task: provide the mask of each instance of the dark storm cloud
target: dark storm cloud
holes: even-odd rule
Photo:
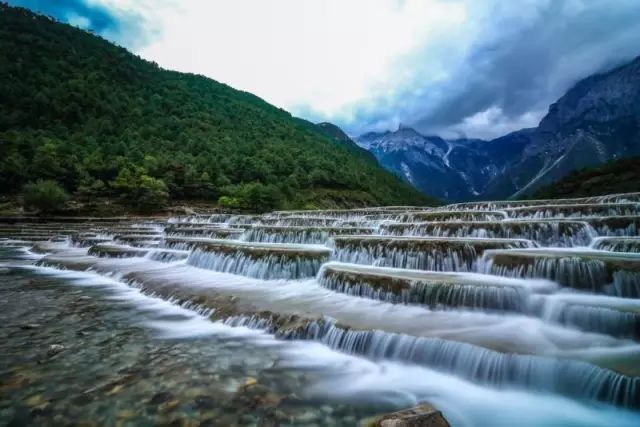
[[[525,126],[535,126],[550,105],[580,79],[627,61],[640,54],[640,1],[634,0],[606,1],[542,0],[536,3],[512,1],[506,2],[492,2],[491,9],[476,14],[484,5],[469,2],[471,18],[481,15],[486,19],[480,24],[484,29],[473,42],[463,62],[448,72],[448,77],[442,81],[422,83],[419,74],[390,99],[376,99],[374,104],[354,107],[352,119],[342,123],[355,134],[373,127],[382,127],[399,122],[412,125],[425,132],[455,134],[489,138]],[[433,60],[433,52],[428,49],[412,58],[409,66],[420,69],[421,64]],[[522,16],[516,9],[522,7]]]
[[[640,54],[640,2],[591,2],[591,6],[579,12],[572,12],[565,1],[555,1],[539,11],[537,18],[509,38],[478,46],[468,60],[466,70],[462,70],[457,80],[461,85],[461,89],[451,96],[443,99],[436,108],[418,121],[419,127],[438,128],[455,125],[471,115],[495,107],[500,108],[507,119],[515,118],[531,111],[543,110],[578,80],[591,74],[611,67]],[[514,24],[508,21],[495,23],[498,28]]]
[[[131,11],[116,11],[100,5],[81,0],[9,0],[10,5],[24,7],[55,18],[59,21],[68,23],[94,32],[121,45],[134,49],[143,45],[151,34],[144,26],[144,17]]]

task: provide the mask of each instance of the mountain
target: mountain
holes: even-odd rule
[[[599,195],[640,191],[640,156],[636,156],[609,162],[599,167],[587,168],[572,172],[561,180],[540,188],[532,194],[531,198],[541,199],[548,198],[565,198],[595,196]]]
[[[359,145],[370,150],[383,165],[403,177],[425,193],[449,201],[480,199],[496,199],[522,196],[563,177],[575,170],[604,163],[608,161],[640,154],[640,58],[605,73],[591,76],[579,82],[552,106],[537,128],[521,130],[490,141],[468,140],[446,141],[434,136],[424,136],[413,130],[401,129],[395,132],[365,134],[355,139]]]
[[[261,210],[277,208],[377,204],[421,204],[433,202],[379,166],[369,154],[356,147],[337,142],[314,124],[297,118],[249,93],[240,91],[202,76],[168,71],[90,33],[23,9],[0,3],[0,192],[17,194],[28,181],[52,180],[77,197],[115,197],[134,204],[150,192],[164,194],[173,199],[219,200],[225,206]]]
[[[437,136],[425,136],[410,127],[402,127],[395,132],[367,133],[357,138],[356,142],[362,147],[371,151],[382,165],[397,174],[426,194],[448,201],[461,201],[477,198],[494,179],[505,171],[505,165],[515,160],[522,153],[532,130],[525,129],[492,141],[487,141],[467,139],[445,140]]]
[[[334,124],[327,122],[321,122],[316,125],[320,132],[331,139],[336,143],[344,145],[354,150],[370,159],[377,162],[372,154],[367,150],[362,148],[347,135],[341,128]]]

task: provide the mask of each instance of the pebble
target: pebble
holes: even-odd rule
[[[151,398],[149,403],[151,404],[158,405],[162,403],[164,403],[172,399],[172,397],[173,397],[171,393],[166,391],[162,391],[157,393]]]
[[[257,384],[257,380],[255,378],[251,377],[247,377],[245,380],[244,385],[245,387],[249,387]]]
[[[42,325],[37,323],[32,323],[28,324],[20,325],[20,329],[26,330],[37,329],[41,328]]]
[[[163,412],[170,412],[177,408],[179,406],[180,402],[179,400],[175,399],[165,402],[159,406],[160,411]]]
[[[105,394],[107,396],[111,396],[121,392],[124,388],[124,386],[120,384],[116,385],[109,391]]]
[[[195,407],[200,410],[205,409],[209,409],[214,408],[215,404],[214,400],[210,397],[205,395],[202,395],[195,398]]]
[[[121,419],[130,419],[135,417],[136,415],[136,413],[134,411],[130,410],[122,410],[117,413],[117,417]]]
[[[46,403],[46,401],[41,394],[37,394],[29,397],[25,401],[26,404],[31,407],[37,407],[45,403]]]
[[[48,349],[47,354],[48,357],[52,357],[56,355],[65,350],[65,346],[60,344],[51,344]]]

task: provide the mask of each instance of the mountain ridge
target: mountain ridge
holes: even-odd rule
[[[631,61],[607,71],[589,76],[578,82],[552,105],[537,127],[519,130],[488,141],[466,139],[444,142],[454,147],[444,154],[417,148],[414,136],[406,143],[401,136],[404,129],[393,132],[367,133],[355,139],[358,144],[369,148],[383,165],[408,180],[409,175],[424,193],[449,201],[510,198],[520,197],[564,177],[572,171],[604,163],[608,161],[640,154],[640,56]],[[436,141],[439,137],[421,135],[426,139]],[[395,140],[391,149],[389,140]]]
[[[379,204],[421,204],[434,202],[382,169],[368,153],[334,141],[313,123],[297,118],[253,95],[199,75],[165,70],[93,34],[29,11],[0,3],[0,184],[3,194],[17,194],[26,183],[41,180],[53,180],[78,197],[111,197],[134,203],[149,186],[173,199],[223,200],[228,206],[254,210],[264,210],[282,207],[310,207]]]

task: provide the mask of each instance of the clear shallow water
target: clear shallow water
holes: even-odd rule
[[[427,400],[440,408],[453,426],[484,426],[489,419],[494,426],[640,426],[640,413],[592,403],[584,403],[557,396],[514,390],[493,390],[424,368],[389,362],[375,362],[338,353],[318,343],[277,341],[266,333],[224,325],[162,300],[143,295],[136,289],[95,273],[64,272],[50,268],[33,267],[24,252],[0,250],[0,316],[0,425],[61,425],[85,422],[89,425],[269,425],[278,419],[281,425],[357,425],[369,416]],[[47,355],[50,345],[63,345],[64,349],[56,355]]]

